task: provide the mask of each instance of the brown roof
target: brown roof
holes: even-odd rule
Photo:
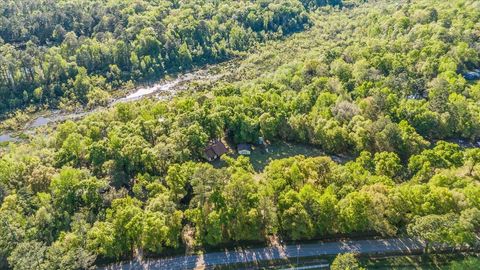
[[[213,151],[219,156],[220,156],[228,152],[228,150],[224,144],[220,141],[216,141],[212,146]]]
[[[205,154],[208,159],[213,160],[216,156],[215,151],[214,153],[213,149],[210,148],[206,148],[205,150]]]
[[[204,151],[206,156],[210,159],[213,159],[219,157],[224,154],[228,152],[228,150],[226,146],[220,140],[216,140],[207,146]]]

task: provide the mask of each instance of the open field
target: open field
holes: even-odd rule
[[[248,156],[253,167],[256,172],[262,172],[265,167],[273,160],[282,159],[299,155],[302,155],[306,157],[329,156],[336,162],[343,163],[352,159],[352,157],[341,155],[328,155],[322,150],[311,145],[279,141],[275,141],[267,146],[266,148],[257,146],[254,145],[250,156]],[[230,149],[232,149],[230,157],[238,157],[238,154],[235,149],[235,145],[229,145]],[[225,165],[220,161],[213,162],[217,166]]]

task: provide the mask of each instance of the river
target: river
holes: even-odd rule
[[[116,104],[124,102],[133,102],[148,97],[152,97],[161,100],[166,100],[174,96],[187,88],[187,84],[194,81],[215,81],[221,78],[224,74],[213,74],[210,66],[202,69],[180,75],[178,77],[171,79],[164,79],[154,84],[138,88],[125,96],[114,99],[110,101],[107,107],[111,107]],[[39,127],[46,126],[52,123],[57,123],[69,120],[73,120],[82,118],[87,115],[105,108],[103,107],[74,112],[63,112],[59,110],[51,110],[35,118],[26,125],[20,132],[32,132]],[[7,132],[0,134],[0,143],[13,142],[22,141],[12,132]]]
[[[213,82],[218,80],[228,74],[231,69],[235,66],[235,61],[230,61],[220,64],[208,66],[198,70],[182,74],[172,79],[163,79],[156,83],[146,86],[140,87],[122,97],[116,98],[111,100],[107,107],[111,107],[122,102],[133,102],[148,97],[153,97],[159,100],[166,100],[174,96],[187,88],[188,83],[196,81],[208,81]],[[21,131],[24,133],[33,133],[37,128],[48,125],[51,123],[57,123],[69,120],[73,120],[82,118],[87,115],[100,110],[105,109],[105,107],[98,107],[93,109],[74,112],[63,112],[59,110],[52,110],[42,115],[35,118],[27,124]],[[471,142],[461,139],[447,139],[446,141],[458,144],[463,148],[480,147],[480,141]],[[0,133],[0,143],[13,142],[18,142],[22,140],[16,136],[13,132]],[[218,73],[218,68],[223,71]],[[436,139],[430,142],[435,143]],[[227,66],[226,71],[223,70]]]
[[[3,142],[15,142],[20,141],[20,139],[15,137],[12,133],[5,133],[0,135],[0,143]]]

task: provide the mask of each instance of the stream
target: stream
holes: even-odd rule
[[[112,99],[109,103],[107,107],[111,107],[119,103],[136,101],[148,97],[152,97],[158,100],[166,100],[171,98],[187,88],[187,83],[195,81],[215,81],[219,79],[224,75],[220,74],[212,74],[211,67],[206,67],[206,68],[180,75],[173,79],[164,79],[154,84],[138,88],[132,92],[123,97]],[[52,110],[37,117],[25,125],[26,126],[20,131],[26,133],[32,133],[36,129],[43,126],[46,126],[51,123],[57,123],[69,120],[73,120],[82,118],[87,115],[105,108],[106,107],[98,107],[90,110],[86,110],[74,112],[63,112],[59,110]],[[5,132],[0,134],[0,143],[13,142],[22,141],[12,132]]]
[[[133,102],[148,97],[152,97],[158,100],[167,100],[173,97],[178,93],[186,89],[188,83],[196,81],[208,81],[213,82],[218,80],[229,72],[219,72],[214,68],[222,65],[231,66],[226,70],[231,70],[232,62],[226,62],[222,64],[207,66],[202,69],[182,74],[173,79],[163,79],[156,83],[138,88],[123,97],[113,98],[106,107],[98,107],[88,110],[87,109],[75,112],[63,112],[59,110],[51,110],[27,123],[20,133],[27,133],[32,134],[37,128],[49,125],[49,124],[62,122],[68,120],[74,120],[82,118],[87,115],[115,105],[124,102]],[[13,142],[18,142],[23,140],[18,137],[18,133],[10,132],[0,133],[0,143]],[[446,139],[445,141],[458,144],[462,148],[480,147],[480,140],[475,142],[471,142],[461,139]],[[437,141],[432,139],[431,144]],[[475,71],[480,73],[480,70]]]
[[[0,143],[5,142],[15,142],[20,141],[20,139],[15,137],[14,136],[12,133],[5,133],[0,135]]]

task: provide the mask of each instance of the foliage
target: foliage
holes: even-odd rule
[[[350,253],[346,253],[342,254],[339,254],[332,263],[331,268],[333,270],[361,270],[365,268],[360,267],[360,266],[357,259],[356,259],[354,254]]]
[[[190,92],[167,101],[145,100],[120,104],[92,113],[78,121],[67,121],[25,141],[0,148],[0,268],[87,269],[98,260],[120,260],[142,250],[147,256],[160,255],[190,245],[201,248],[245,241],[264,241],[274,235],[293,240],[313,239],[367,233],[386,236],[411,236],[452,245],[473,244],[480,227],[480,161],[478,149],[466,149],[446,139],[476,140],[480,138],[478,82],[467,82],[460,74],[479,65],[479,5],[473,0],[440,1],[426,0],[398,2],[376,1],[341,9],[316,7],[326,4],[340,4],[335,1],[300,1],[291,0],[241,1],[3,1],[0,5],[0,35],[0,76],[3,110],[31,103],[79,102],[89,107],[105,101],[106,93],[128,80],[140,80],[223,60],[241,51],[251,50],[260,42],[305,30],[280,41],[270,41],[239,62],[238,70],[218,84],[201,92]],[[224,157],[215,166],[202,160],[204,148],[211,140],[222,138],[233,144],[258,142],[259,137],[320,148],[328,154],[352,158],[340,163],[327,156],[310,157],[296,156],[270,161],[262,172],[255,172],[248,157]],[[339,256],[334,264],[341,268],[360,269],[352,254]]]
[[[33,104],[92,106],[105,104],[112,89],[132,80],[138,81],[156,78],[165,74],[224,60],[265,40],[280,37],[306,28],[311,24],[305,9],[299,0],[239,1],[156,1],[97,0],[93,1],[79,0],[56,1],[42,0],[33,2],[26,0],[9,0],[0,2],[0,113]],[[330,3],[318,3],[319,7]]]

